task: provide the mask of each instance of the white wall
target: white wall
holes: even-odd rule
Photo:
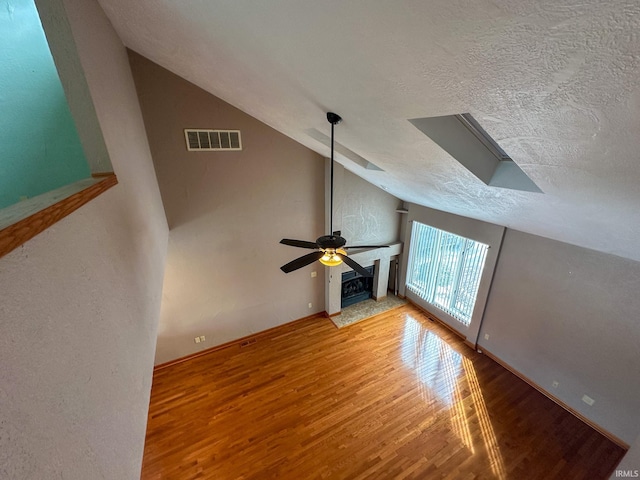
[[[119,184],[0,260],[0,366],[0,478],[15,479],[31,478],[100,479],[139,479],[144,440],[167,237],[167,229],[125,49],[95,0],[65,0],[85,73]]]
[[[640,434],[640,321],[640,263],[630,260],[512,230],[507,230],[482,325],[479,346],[492,353],[583,415],[629,444]],[[580,400],[585,393],[594,399],[595,403],[591,408]],[[554,380],[559,382],[559,388],[551,387]],[[491,334],[489,341],[483,338],[485,333]]]
[[[318,263],[288,274],[280,271],[280,266],[310,251],[278,244],[283,237],[313,241],[324,233],[324,158],[262,123],[146,59],[132,52],[130,57],[168,220],[171,228],[156,358],[156,363],[162,363],[297,319],[323,311],[324,267]],[[186,152],[183,128],[239,129],[242,133],[243,152]],[[206,336],[205,343],[194,344],[194,336]],[[310,272],[316,270],[318,275],[312,279]]]

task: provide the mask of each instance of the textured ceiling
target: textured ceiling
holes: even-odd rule
[[[345,119],[336,129],[336,141],[359,156],[385,171],[368,170],[341,154],[337,158],[345,167],[403,200],[634,259],[640,260],[640,81],[640,2],[615,0],[446,0],[387,2],[323,0],[256,1],[99,0],[126,46],[214,94],[323,155],[330,154],[317,132],[330,132],[324,113],[333,109]],[[470,112],[544,193],[528,193],[486,186],[418,130],[407,119],[460,113]]]

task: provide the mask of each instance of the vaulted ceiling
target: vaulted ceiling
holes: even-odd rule
[[[640,81],[640,3],[635,0],[457,0],[405,1],[273,0],[265,3],[245,0],[156,1],[99,0],[125,45],[325,156],[330,153],[325,141],[330,131],[324,112],[333,110],[345,119],[336,129],[336,141],[346,148],[336,158],[348,169],[403,200],[618,255],[640,261]],[[532,193],[487,186],[410,123],[409,119],[470,112],[544,193]],[[202,128],[234,128],[230,125],[197,125]],[[365,169],[365,159],[384,171]]]

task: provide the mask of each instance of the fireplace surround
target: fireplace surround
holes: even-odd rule
[[[373,294],[373,277],[364,277],[354,271],[342,272],[341,305],[341,309],[365,300],[371,298]],[[364,268],[374,276],[375,266],[372,265]]]
[[[378,248],[359,252],[355,251],[348,254],[365,268],[375,266],[374,275],[372,282],[372,293],[371,298],[379,300],[385,297],[387,293],[390,265],[391,258],[397,258],[402,252],[402,243],[392,243],[388,248]],[[327,314],[331,316],[340,314],[342,308],[341,304],[342,292],[342,274],[353,271],[349,266],[344,263],[338,266],[328,268],[328,273],[325,277],[327,284],[325,292],[325,306]]]

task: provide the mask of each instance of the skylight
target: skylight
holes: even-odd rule
[[[542,193],[538,186],[530,179],[498,144],[480,125],[468,112],[461,114],[413,119],[409,120],[412,124],[442,148],[461,164],[488,186],[524,191]]]

